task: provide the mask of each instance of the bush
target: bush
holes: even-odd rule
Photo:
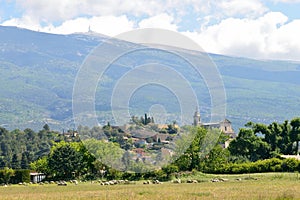
[[[155,171],[154,172],[154,176],[155,174],[154,179],[156,179],[160,181],[167,181],[168,179],[168,177],[166,173],[162,170],[157,170]]]
[[[16,184],[21,182],[25,182],[29,183],[30,181],[30,170],[21,169],[13,170],[13,172],[9,178],[5,177],[5,168],[4,170],[0,170],[0,183],[6,183],[8,181],[6,180],[7,178],[9,183]]]
[[[220,173],[231,174],[252,173],[273,172],[293,172],[297,171],[300,172],[300,161],[292,158],[285,159],[283,160],[276,158],[271,158],[273,159],[260,160],[255,162],[239,163],[231,163],[224,165],[218,169],[213,171],[211,169],[210,173]]]
[[[176,174],[179,170],[179,168],[175,165],[169,165],[167,166],[162,168],[162,170],[165,174],[166,173],[168,181],[169,180],[172,178],[172,174],[173,176],[175,172]]]
[[[29,183],[30,181],[30,170],[22,169],[18,169],[20,170],[15,170],[15,175],[12,177],[11,182],[15,184],[22,182],[24,182]]]
[[[110,180],[115,180],[113,179],[117,180],[122,178],[123,174],[124,173],[120,171],[115,169],[109,168],[107,174],[107,179]]]
[[[142,179],[143,177],[141,173],[129,172],[124,172],[122,175],[122,179],[132,181],[137,181]]]
[[[300,161],[297,160],[293,158],[288,158],[284,160],[283,161],[283,162],[281,166],[283,170],[283,171],[290,172],[294,172],[298,170],[298,168]]]

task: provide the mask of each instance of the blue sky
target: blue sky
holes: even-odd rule
[[[68,34],[76,32],[87,32],[89,27],[95,32],[111,36],[138,28],[163,28],[182,33],[195,41],[205,50],[213,53],[262,59],[273,59],[300,60],[300,11],[300,0],[182,0],[86,0],[14,0],[0,0],[0,24],[6,26],[16,26],[37,31],[61,34]]]

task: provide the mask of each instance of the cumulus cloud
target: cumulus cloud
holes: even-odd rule
[[[34,30],[36,31],[40,29],[40,23],[39,21],[32,18],[29,16],[25,15],[20,18],[13,18],[5,21],[0,25],[7,26],[15,26],[28,29]]]
[[[273,0],[273,2],[277,3],[281,2],[282,3],[300,3],[300,0]]]
[[[92,31],[111,36],[137,28],[161,28],[175,31],[179,31],[195,40],[208,52],[239,56],[243,56],[255,58],[282,59],[295,59],[299,60],[300,50],[300,41],[298,37],[300,34],[300,24],[299,20],[290,21],[287,16],[279,12],[271,12],[261,0],[250,0],[246,1],[232,0],[184,0],[117,0],[113,1],[109,0],[53,0],[49,1],[33,0],[8,0],[15,2],[19,9],[23,11],[22,16],[18,18],[12,18],[1,23],[4,25],[17,26],[34,30],[53,33],[67,34],[77,32],[87,32],[90,26]],[[268,0],[269,2],[292,3],[300,2],[300,0]]]
[[[239,16],[256,17],[261,15],[267,11],[267,8],[258,0],[250,0],[246,1],[234,0],[223,0],[225,1],[220,1],[220,3],[218,5],[219,7],[225,15],[230,16]]]
[[[75,18],[82,15],[97,16],[117,15],[128,14],[136,16],[145,15],[152,16],[175,9],[181,9],[183,5],[188,5],[195,4],[196,1],[192,0],[184,1],[175,0],[177,1],[163,0],[164,1],[155,0],[113,0],[115,1],[107,0],[53,0],[49,1],[33,0],[29,0],[25,1],[21,0],[16,0],[16,3],[20,9],[25,9],[25,14],[39,19],[41,21],[52,21],[67,20]]]
[[[123,32],[132,30],[134,27],[134,22],[130,21],[126,16],[123,15],[118,17],[114,16],[108,16],[94,17],[88,18],[84,17],[80,18],[77,18],[73,20],[68,20],[59,26],[56,27],[52,26],[44,27],[43,30],[47,32],[64,34],[68,34],[76,32],[86,32],[90,30],[99,33],[110,36],[114,36]]]
[[[81,17],[74,19],[64,21],[61,25],[55,26],[51,24],[45,26],[41,26],[39,22],[31,19],[33,18],[26,16],[21,17],[23,18],[14,18],[6,21],[1,24],[7,26],[15,26],[32,30],[50,33],[61,34],[81,33],[88,32],[89,30],[109,36],[114,36],[123,32],[132,30],[135,26],[134,22],[129,20],[125,15],[121,16],[111,16],[89,17],[91,18],[85,17]]]
[[[190,37],[199,43],[206,51],[222,54],[263,59],[290,59],[299,60],[300,50],[300,42],[297,37],[300,33],[298,28],[300,24],[300,20],[295,20],[291,22],[287,23],[288,19],[286,16],[278,12],[270,12],[259,18],[255,19],[242,18],[244,19],[236,18],[230,18],[222,20],[220,23],[210,26],[200,32],[185,32],[184,34]]]
[[[140,27],[138,28],[158,28],[171,30],[176,31],[178,27],[177,26],[177,25],[172,22],[174,22],[174,18],[164,13],[164,14],[157,15],[143,20],[139,22],[138,26]]]

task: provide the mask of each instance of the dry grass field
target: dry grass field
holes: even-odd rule
[[[85,182],[77,185],[71,184],[67,186],[47,185],[30,185],[26,186],[18,185],[14,185],[6,187],[0,187],[0,200],[13,199],[73,199],[122,199],[148,199],[150,200],[163,199],[247,199],[300,199],[300,177],[295,173],[269,173],[267,174],[235,175],[205,175],[190,177],[188,178],[195,178],[200,183],[185,183],[177,184],[169,182],[165,182],[161,184],[157,184],[143,185],[143,182],[137,182],[127,185],[122,185],[102,186],[98,183]],[[222,178],[227,180],[224,182],[210,182],[211,178]]]

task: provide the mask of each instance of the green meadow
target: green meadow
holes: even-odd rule
[[[144,185],[143,182],[132,182],[127,185],[107,185],[103,186],[96,182],[87,182],[76,185],[70,183],[66,186],[58,186],[55,184],[46,184],[42,185],[34,184],[26,186],[20,185],[12,185],[5,187],[0,187],[0,199],[4,200],[17,199],[91,199],[300,199],[300,178],[298,173],[273,173],[255,174],[233,175],[209,175],[199,173],[181,179],[184,183],[177,184],[172,182],[164,182],[160,184],[154,184]],[[219,178],[226,180],[223,182],[213,182],[210,180]],[[185,183],[189,179],[197,180],[199,183]]]

